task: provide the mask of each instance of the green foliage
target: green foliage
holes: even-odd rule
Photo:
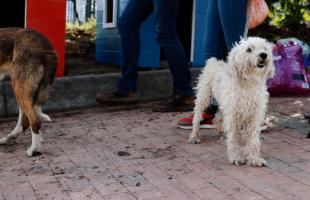
[[[277,27],[292,28],[296,27],[296,25],[304,24],[305,22],[309,22],[309,0],[280,0],[282,1],[276,0],[266,0],[269,5],[270,12],[269,16],[271,21],[271,24],[277,26]]]
[[[79,39],[94,41],[96,36],[96,20],[95,18],[91,18],[86,22],[81,24],[77,22],[72,23],[68,22],[66,25],[66,33],[67,39],[76,40],[81,40]]]

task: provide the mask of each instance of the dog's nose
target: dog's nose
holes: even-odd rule
[[[266,59],[267,58],[267,54],[265,53],[260,53],[259,55],[262,59]]]

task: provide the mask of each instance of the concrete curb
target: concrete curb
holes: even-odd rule
[[[115,87],[119,74],[115,73],[113,74],[90,75],[66,77],[56,79],[53,85],[48,103],[44,108],[44,110],[49,112],[83,108],[98,106],[98,104],[95,100],[95,94],[99,91],[112,91]],[[172,93],[171,76],[169,70],[153,70],[155,71],[139,72],[139,81],[138,85],[139,91],[139,100],[143,102],[158,100],[168,97]],[[0,117],[16,115],[18,111],[18,109],[10,82],[4,82],[0,87]],[[192,75],[194,81],[201,70],[199,69],[192,69]]]
[[[5,100],[4,89],[3,85],[0,85],[0,117],[5,116],[6,114],[6,104]]]

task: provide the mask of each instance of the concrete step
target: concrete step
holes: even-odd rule
[[[98,106],[98,104],[95,100],[95,94],[99,91],[110,91],[114,90],[119,76],[118,72],[111,74],[89,75],[78,76],[74,76],[59,78],[56,79],[53,85],[48,103],[43,109],[48,112],[59,111],[83,108]],[[168,97],[172,92],[171,76],[169,69],[158,70],[139,72],[138,86],[139,94],[139,98],[141,102],[160,100]],[[18,109],[14,95],[12,91],[11,83],[7,81],[0,85],[0,117],[16,115],[18,111]],[[201,69],[193,68],[192,73],[193,80],[195,80]]]

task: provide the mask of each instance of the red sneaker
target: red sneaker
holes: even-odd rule
[[[215,128],[215,125],[213,124],[213,120],[215,116],[214,115],[206,114],[208,113],[203,113],[203,118],[201,122],[200,123],[200,128],[204,128],[208,129]],[[191,129],[193,128],[192,124],[193,116],[195,114],[191,114],[189,117],[183,118],[179,120],[177,124],[179,128],[186,129]]]

